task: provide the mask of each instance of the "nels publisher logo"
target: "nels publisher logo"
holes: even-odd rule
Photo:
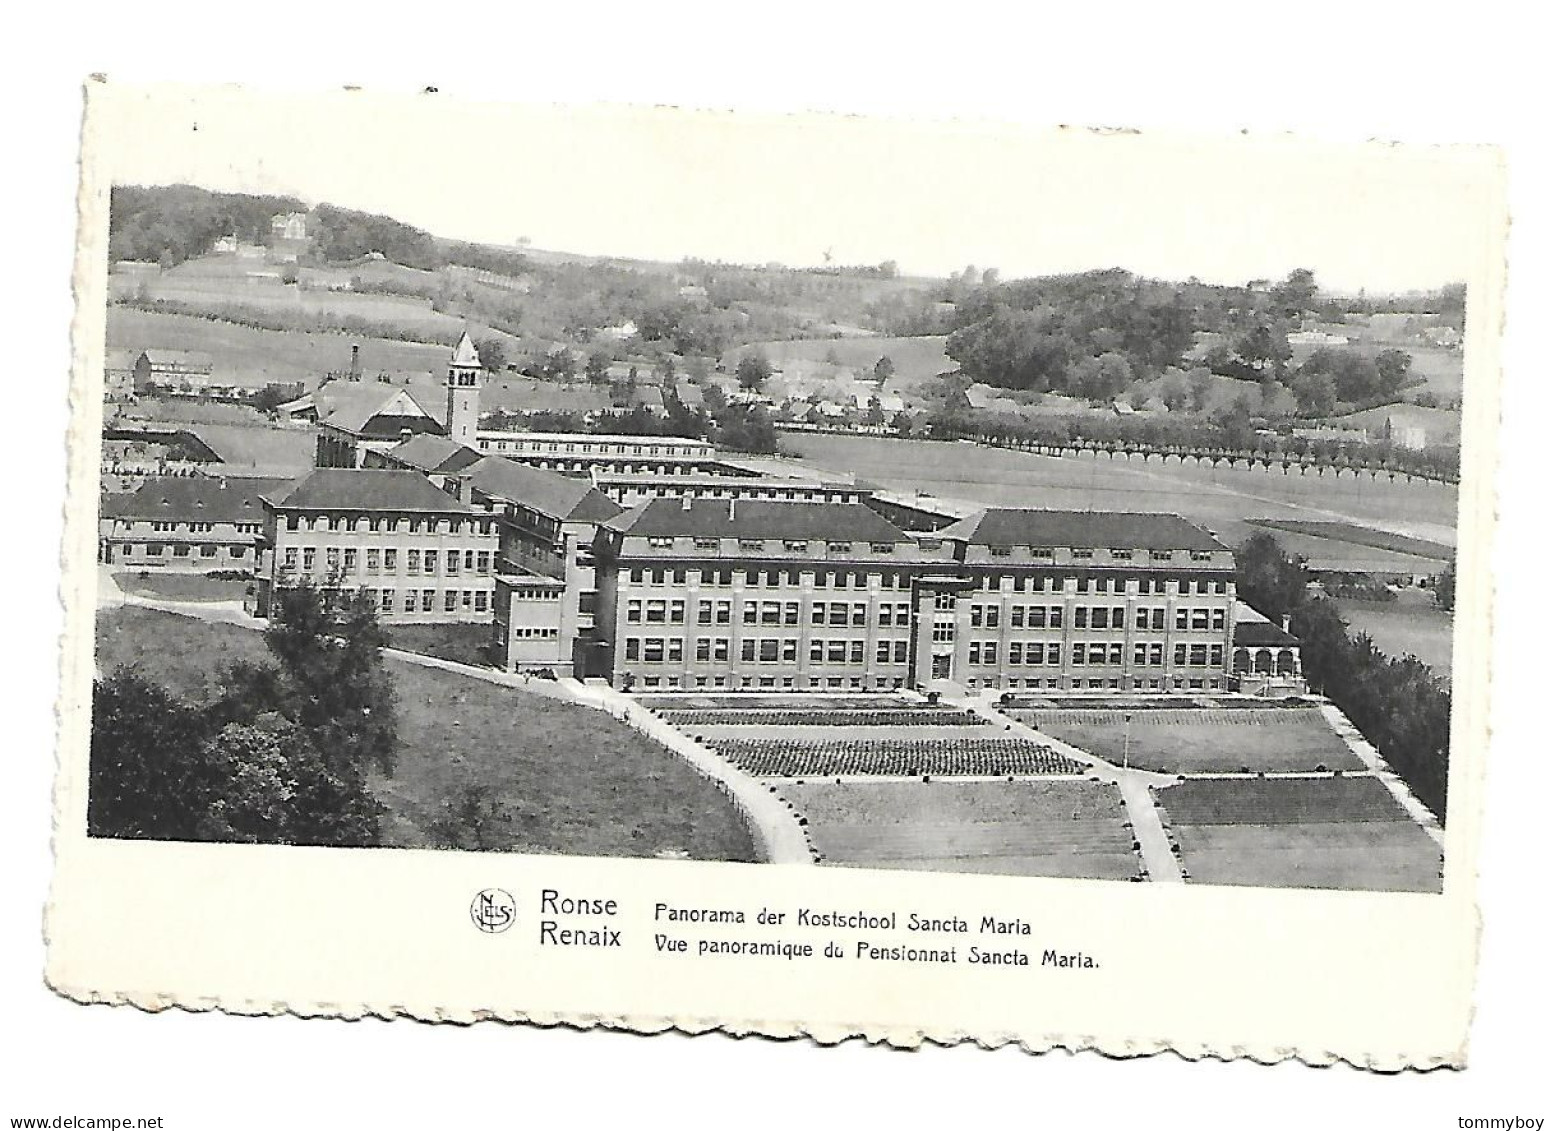
[[[512,896],[505,889],[489,888],[478,892],[470,906],[470,917],[477,928],[484,933],[501,933],[511,927],[516,919],[516,906]]]

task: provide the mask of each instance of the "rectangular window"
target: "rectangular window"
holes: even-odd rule
[[[685,620],[685,600],[671,600],[669,608],[669,623],[674,624],[683,624]]]
[[[487,608],[487,592],[483,590],[477,590],[474,595],[474,609],[478,612],[484,612]]]
[[[1090,560],[1093,556],[1093,551],[1088,548],[1081,548],[1079,549],[1073,549],[1071,553],[1072,558],[1078,560]]]
[[[981,665],[981,646],[976,642],[969,643],[968,660],[970,665]]]
[[[713,602],[706,600],[698,602],[697,624],[702,625],[711,625],[713,614]]]
[[[285,550],[284,559],[284,568],[288,570],[295,570],[298,562],[298,550],[294,547],[289,547]],[[161,549],[161,545],[155,545],[155,552],[160,553]],[[148,554],[152,548],[148,547]]]
[[[716,608],[715,623],[725,625],[731,624],[732,602],[727,600],[721,600],[716,602],[715,610]]]
[[[756,602],[747,601],[742,603],[742,623],[746,625],[755,625],[758,620],[758,606]]]
[[[829,605],[828,616],[828,623],[833,626],[844,626],[848,624],[849,616],[849,607],[846,603],[834,602]]]
[[[989,605],[986,610],[986,626],[991,629],[999,627],[1000,619],[1000,607],[997,605]]]
[[[1086,651],[1084,643],[1075,643],[1072,647],[1072,654],[1071,658],[1074,665],[1082,665],[1085,663]]]
[[[628,623],[641,623],[643,616],[643,604],[642,600],[636,599],[627,601],[626,619]]]
[[[718,539],[714,538],[697,538],[694,542],[696,549],[715,551],[719,549],[720,543]]]
[[[1187,607],[1177,607],[1175,614],[1175,628],[1179,630],[1184,630],[1188,629],[1190,612]]]
[[[330,547],[326,549],[326,569],[331,573],[338,571],[340,563],[340,550],[334,547]]]
[[[983,644],[982,648],[983,656],[983,664],[987,666],[993,666],[997,664],[997,643],[993,641],[988,641]]]
[[[779,652],[780,642],[776,639],[762,639],[759,643],[759,658],[761,662],[777,662],[779,658]]]
[[[310,573],[314,568],[316,550],[310,546],[303,549],[303,570]]]
[[[1226,610],[1222,607],[1217,607],[1212,610],[1211,628],[1218,631],[1224,629],[1226,625]]]
[[[876,663],[882,663],[889,662],[892,642],[888,640],[881,640],[877,642],[876,655]]]
[[[1012,628],[1021,628],[1025,627],[1025,606],[1016,605],[1011,607],[1010,614],[1010,624]]]
[[[1206,608],[1200,607],[1192,609],[1191,618],[1191,628],[1195,630],[1204,630],[1208,629],[1210,621],[1210,610]]]
[[[715,638],[713,646],[713,658],[715,662],[727,662],[729,658],[729,641],[724,638]]]
[[[700,662],[705,662],[710,660],[711,656],[711,638],[705,637],[701,637],[696,639],[695,648],[695,659]]]
[[[1094,643],[1087,646],[1087,663],[1093,665],[1101,665],[1107,663],[1108,645],[1103,643]]]
[[[983,606],[979,605],[972,605],[970,608],[970,621],[971,627],[978,628],[982,627],[983,623]]]
[[[367,549],[365,557],[365,568],[368,573],[377,573],[380,569],[380,551],[377,549]]]
[[[908,642],[904,641],[896,641],[893,647],[893,655],[895,663],[906,663],[908,658]]]
[[[1012,665],[1021,665],[1024,652],[1023,646],[1019,643],[1010,643],[1008,650],[1008,663]]]
[[[851,625],[861,627],[867,625],[867,618],[868,606],[864,603],[855,603],[852,607],[852,612]]]
[[[419,550],[415,549],[411,549],[407,551],[407,570],[410,575],[418,575],[420,572],[420,567],[421,555]]]
[[[459,596],[458,591],[452,590],[445,591],[444,612],[453,612],[457,610]]]
[[[667,640],[667,654],[666,658],[668,662],[676,663],[683,662],[683,654],[684,640],[680,637],[672,637]]]
[[[1107,663],[1114,666],[1122,665],[1123,661],[1123,645],[1120,641],[1107,644]]]
[[[865,659],[865,642],[861,640],[849,641],[849,662],[853,664],[862,664]]]
[[[760,606],[760,621],[761,625],[775,626],[780,624],[782,619],[782,607],[780,602],[762,602]]]
[[[847,651],[847,640],[831,640],[826,642],[826,658],[829,663],[846,663]]]
[[[1074,610],[1074,627],[1077,629],[1084,629],[1089,627],[1089,607],[1085,606],[1077,606]]]
[[[798,602],[786,602],[783,606],[783,623],[788,626],[797,626],[800,622],[800,606]]]
[[[953,611],[956,606],[956,595],[952,592],[937,592],[934,596],[934,609],[937,611]]]
[[[398,567],[397,549],[384,549],[384,568],[386,572],[395,572]]]
[[[804,552],[808,550],[809,542],[802,540],[785,539],[783,543],[784,549],[791,552]]]
[[[753,662],[756,657],[756,641],[752,639],[741,641],[741,660]]]
[[[818,639],[814,639],[810,641],[809,658],[811,662],[822,662],[824,659],[824,642]]]
[[[791,663],[797,661],[797,640],[791,638],[781,641],[782,661]]]
[[[1111,618],[1110,623],[1112,629],[1123,629],[1125,626],[1125,610],[1123,606],[1118,606],[1111,609]]]
[[[1039,643],[1027,643],[1025,646],[1025,663],[1028,665],[1042,665],[1044,658],[1044,646]]]
[[[1202,644],[1195,644],[1190,647],[1189,656],[1189,662],[1190,666],[1204,666],[1207,661],[1207,646]]]
[[[1185,666],[1187,662],[1187,645],[1182,643],[1174,645],[1173,658],[1173,664],[1178,667]]]
[[[667,602],[663,599],[653,599],[646,602],[645,620],[649,623],[665,623],[667,614]]]
[[[1209,653],[1209,665],[1213,667],[1223,667],[1224,663],[1224,647],[1218,644],[1210,646]]]
[[[417,591],[413,589],[407,591],[404,604],[404,611],[410,613],[415,611],[417,603]]]
[[[660,637],[650,637],[643,640],[643,661],[648,662],[664,662],[664,639]]]

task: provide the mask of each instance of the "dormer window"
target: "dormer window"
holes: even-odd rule
[[[1093,550],[1089,548],[1076,548],[1071,551],[1072,558],[1078,560],[1090,560],[1093,556]]]

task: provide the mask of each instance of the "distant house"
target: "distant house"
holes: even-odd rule
[[[308,240],[307,219],[307,212],[294,212],[274,215],[271,220],[271,240],[292,241],[304,241]]]
[[[1287,334],[1287,344],[1294,346],[1332,346],[1341,347],[1350,344],[1350,340],[1346,335],[1319,330],[1310,329]]]
[[[625,341],[638,333],[638,328],[634,321],[628,320],[618,325],[600,328],[597,333],[599,337],[619,341]]]
[[[135,380],[136,364],[140,355],[137,351],[125,349],[112,349],[107,351],[105,358],[104,383],[104,400],[109,401],[122,401],[130,399],[135,391]]]
[[[217,254],[237,254],[239,241],[235,235],[227,235],[217,238],[212,247],[212,253]]]
[[[685,408],[689,410],[699,410],[705,406],[705,399],[701,388],[687,380],[682,379],[673,383],[672,396]]]
[[[1363,429],[1369,439],[1413,450],[1420,450],[1431,447],[1450,447],[1459,445],[1462,425],[1461,413],[1454,410],[1395,404],[1366,410],[1334,419],[1331,424],[1344,429]]]
[[[153,349],[141,352],[134,364],[133,388],[136,393],[146,393],[157,387],[181,388],[185,386],[200,388],[209,384],[214,368],[213,355],[198,351]]]
[[[300,267],[297,273],[297,286],[301,289],[336,291],[349,291],[353,289],[354,283],[351,274],[343,270],[312,267]]]

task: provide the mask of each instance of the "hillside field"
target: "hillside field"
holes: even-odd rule
[[[720,360],[731,373],[747,353],[760,352],[779,370],[790,359],[820,362],[833,354],[839,364],[870,372],[882,356],[890,356],[895,367],[895,375],[888,387],[891,391],[899,391],[959,366],[944,353],[946,339],[943,335],[919,337],[864,337],[808,339],[763,342],[726,351]]]
[[[811,433],[785,435],[783,443],[805,462],[833,471],[853,472],[862,480],[898,490],[918,491],[982,505],[1109,511],[1153,511],[1179,514],[1209,528],[1232,546],[1244,540],[1254,529],[1246,520],[1253,517],[1341,521],[1452,545],[1456,542],[1456,488],[1440,483],[1317,473],[1171,463],[1137,457],[1047,456],[968,443]],[[1420,572],[1436,573],[1441,563],[1368,547],[1290,534],[1302,554],[1327,545],[1355,559],[1384,554],[1387,568],[1420,566]]]

